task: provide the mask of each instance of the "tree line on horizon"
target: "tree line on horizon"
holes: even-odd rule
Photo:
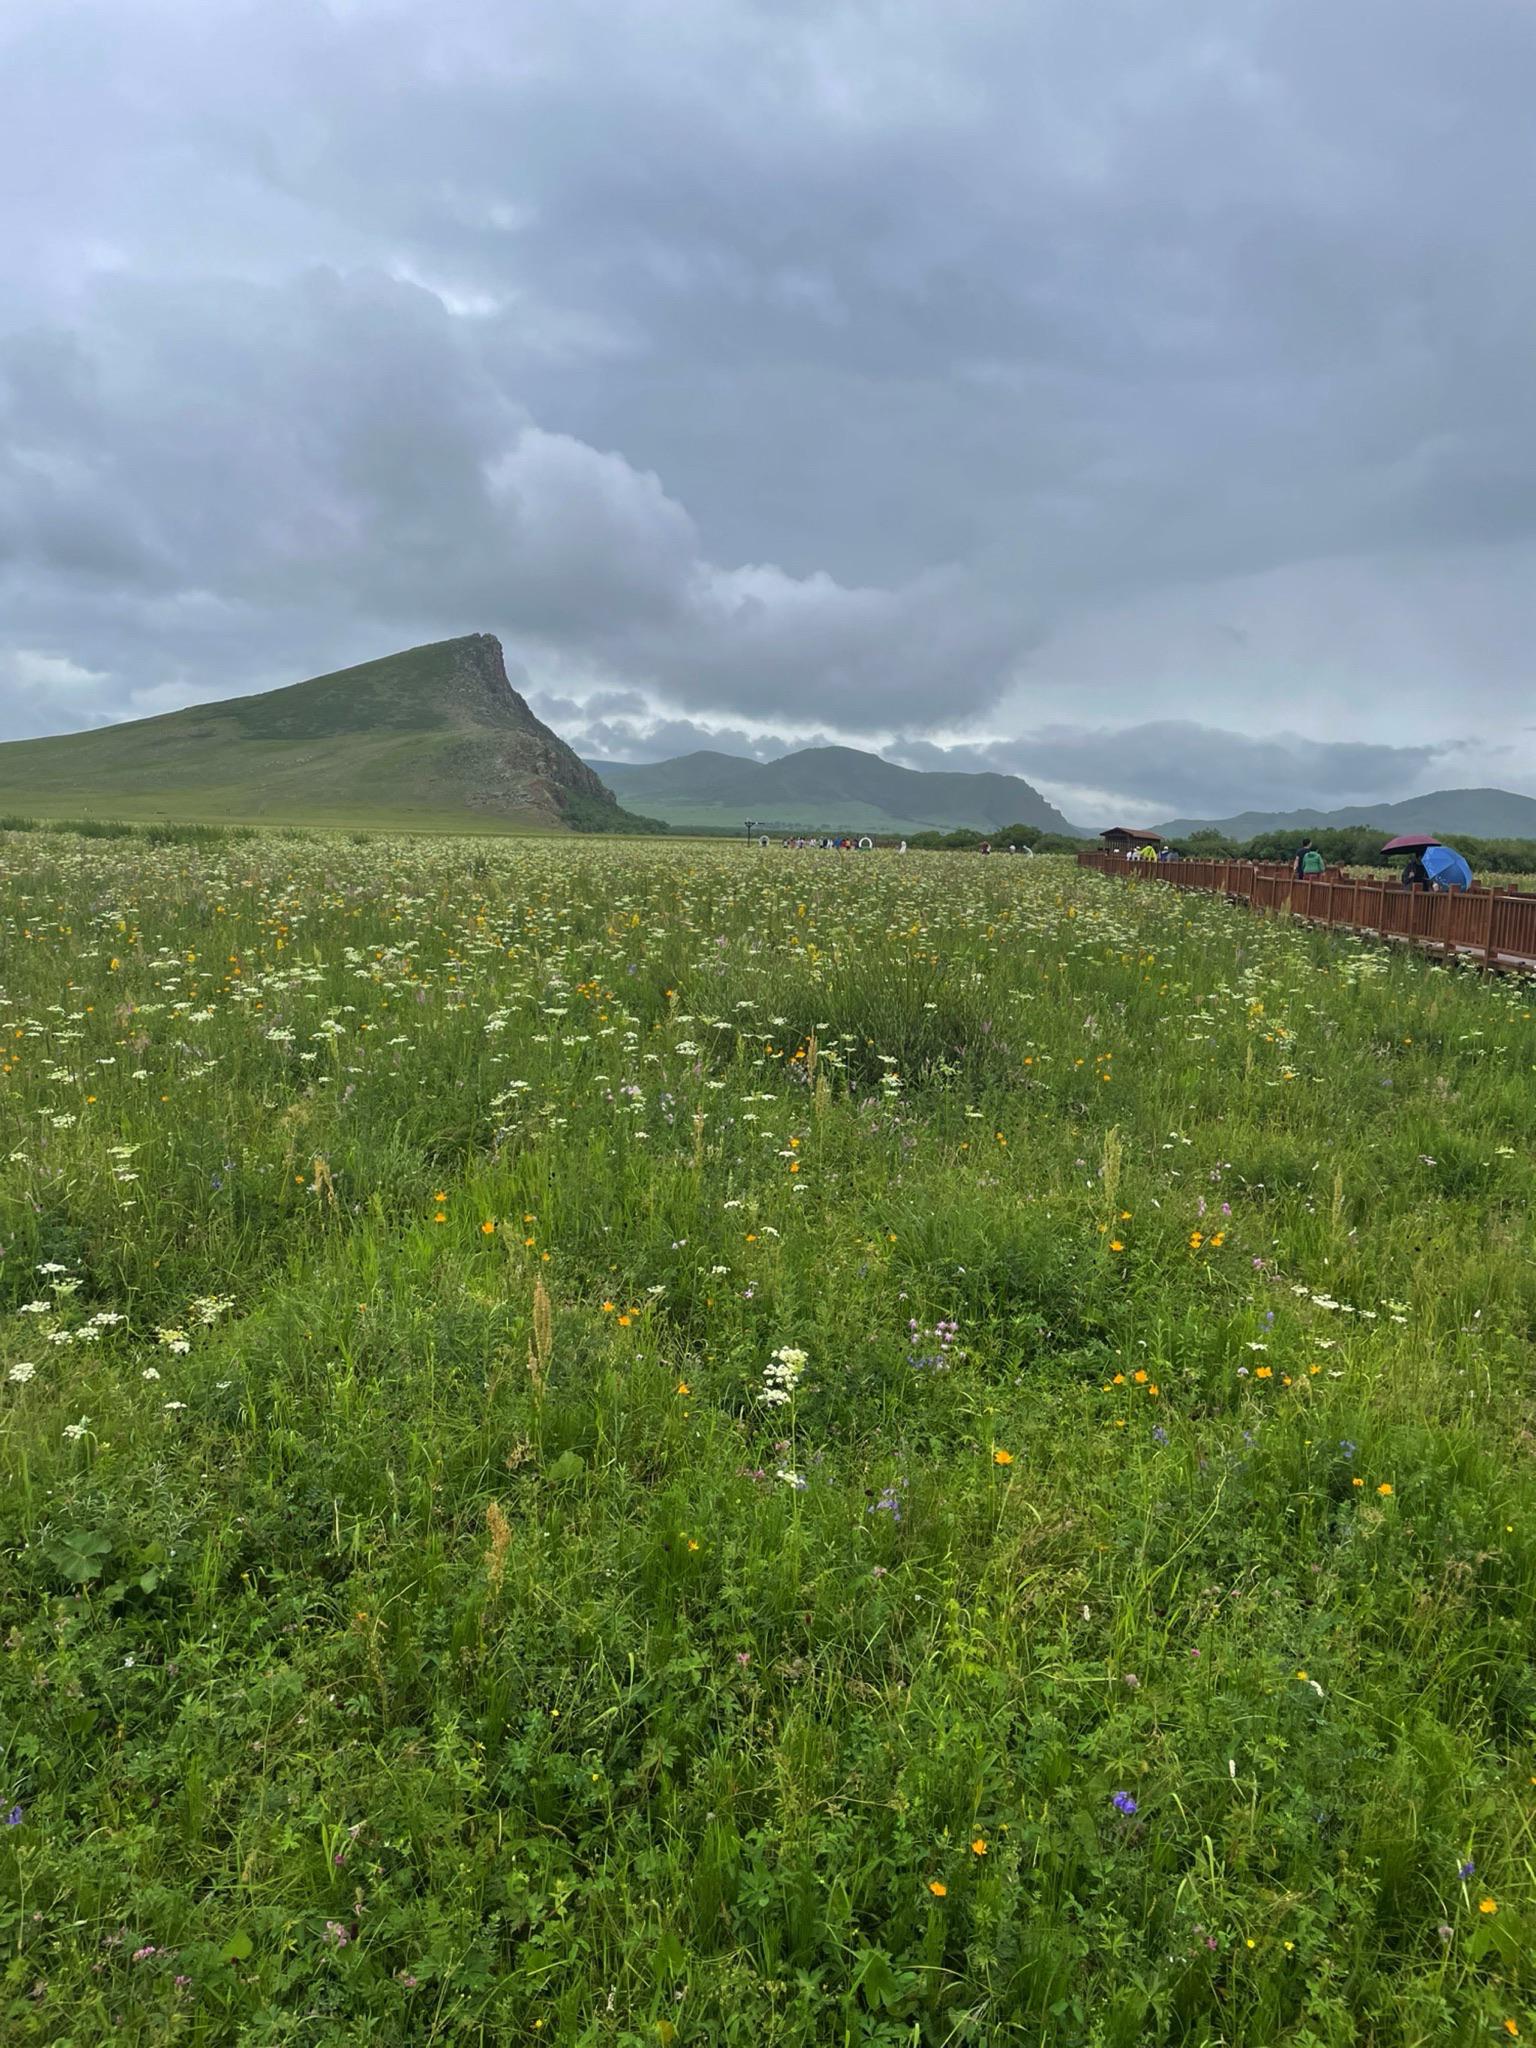
[[[1267,830],[1240,841],[1211,827],[1171,837],[1167,843],[1186,858],[1231,859],[1268,862],[1293,860],[1305,840],[1318,849],[1329,867],[1374,867],[1382,865],[1382,847],[1388,833],[1382,826],[1360,825],[1337,828]],[[985,843],[998,850],[1025,844],[1035,853],[1074,853],[1098,843],[1097,838],[1081,838],[1015,823],[988,833],[969,828],[921,832],[906,840],[913,850],[975,850]],[[1513,874],[1536,872],[1536,839],[1481,837],[1457,833],[1450,840],[1476,872]]]
[[[1267,830],[1240,842],[1214,829],[1202,829],[1169,842],[1188,857],[1207,859],[1241,859],[1265,862],[1293,859],[1304,841],[1309,840],[1329,866],[1380,866],[1385,833],[1381,826],[1361,825],[1335,828]],[[1536,871],[1536,840],[1517,838],[1488,838],[1456,833],[1449,840],[1475,871],[1487,873],[1528,873]]]
[[[1259,862],[1291,861],[1306,840],[1318,849],[1328,866],[1381,867],[1381,850],[1390,828],[1363,825],[1340,828],[1270,830],[1239,840],[1210,827],[1169,837],[1168,845],[1187,858],[1249,860]],[[902,841],[914,851],[974,851],[987,844],[997,853],[1012,847],[1028,847],[1032,853],[1076,853],[1099,845],[1098,835],[1070,835],[1031,824],[1013,823],[988,831],[965,827],[903,834],[884,830],[871,834],[877,847],[889,848]],[[1490,873],[1536,873],[1536,839],[1483,837],[1457,833],[1449,840],[1475,870]],[[675,837],[741,838],[741,828],[690,825],[668,827]],[[763,828],[774,841],[786,836],[783,828]]]
[[[1268,862],[1293,860],[1305,839],[1318,849],[1328,867],[1381,867],[1384,827],[1363,825],[1340,828],[1269,830],[1239,841],[1211,827],[1169,838],[1168,845],[1187,858]],[[153,844],[203,845],[257,837],[257,826],[166,821],[133,823],[96,819],[41,819],[23,815],[2,815],[0,832],[52,832],[95,838],[136,837]],[[1097,837],[1079,837],[1016,822],[987,833],[973,828],[922,831],[904,836],[910,850],[975,851],[984,844],[1003,854],[1011,847],[1026,847],[1035,854],[1074,854],[1099,844]],[[1451,841],[1477,874],[1536,874],[1536,839],[1491,838],[1456,833]],[[740,830],[718,827],[669,827],[657,820],[629,818],[619,827],[597,825],[587,813],[567,820],[576,832],[606,831],[614,836],[667,835],[679,837],[740,838]],[[310,836],[313,828],[275,823],[265,829],[296,839]],[[894,847],[904,835],[884,832],[872,835],[877,846]],[[373,835],[355,829],[348,836],[358,843]]]

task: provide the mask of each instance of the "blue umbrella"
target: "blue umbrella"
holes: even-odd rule
[[[1448,846],[1434,844],[1425,848],[1422,855],[1423,863],[1432,883],[1441,888],[1466,890],[1472,886],[1472,873],[1464,857]]]

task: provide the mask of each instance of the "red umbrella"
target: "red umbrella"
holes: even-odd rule
[[[1401,835],[1390,840],[1381,849],[1382,854],[1415,851],[1421,851],[1430,846],[1440,844],[1439,836],[1432,833],[1414,832]]]

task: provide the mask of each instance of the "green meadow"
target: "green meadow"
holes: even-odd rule
[[[1066,862],[563,840],[219,835],[0,834],[0,2036],[10,2048],[162,2044],[1042,2044],[1429,2048],[1536,2034],[1536,1432],[1532,990]]]

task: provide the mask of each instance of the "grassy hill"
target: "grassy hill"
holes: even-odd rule
[[[838,746],[804,749],[765,764],[704,750],[655,764],[591,763],[622,800],[680,829],[740,828],[748,818],[786,829],[904,834],[966,827],[987,833],[1009,824],[1033,824],[1050,831],[1071,832],[1064,817],[1022,778],[1003,774],[934,772],[908,769],[861,751]]]
[[[1157,828],[1175,838],[1201,829],[1216,830],[1239,842],[1267,832],[1341,829],[1366,824],[1382,828],[1385,837],[1418,829],[1449,836],[1460,834],[1491,839],[1536,837],[1536,798],[1496,788],[1438,790],[1392,803],[1369,803],[1330,810],[1302,809],[1289,812],[1248,811],[1225,819],[1177,820]]]
[[[274,691],[201,705],[158,717],[75,734],[0,744],[0,811],[39,817],[393,826],[437,830],[621,829],[645,825],[622,810],[597,776],[531,711],[509,683],[499,641],[479,633],[423,646]]]

